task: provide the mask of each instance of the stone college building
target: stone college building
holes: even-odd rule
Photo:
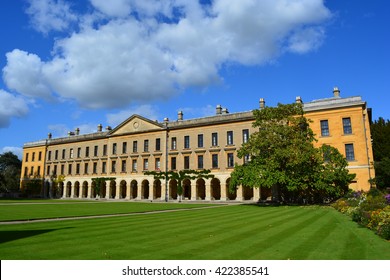
[[[41,141],[26,143],[23,148],[21,187],[34,177],[44,178],[43,196],[48,197],[53,175],[65,175],[65,181],[61,183],[57,198],[95,198],[93,177],[116,178],[106,182],[101,191],[101,197],[106,199],[139,200],[178,200],[177,181],[154,180],[153,176],[145,176],[144,171],[161,170],[210,169],[215,178],[211,179],[183,180],[183,200],[191,201],[255,201],[268,199],[270,191],[264,188],[252,189],[241,185],[234,194],[228,192],[230,176],[236,162],[241,164],[245,159],[237,158],[237,151],[255,130],[252,126],[254,119],[252,111],[232,113],[218,105],[214,116],[185,120],[182,111],[178,112],[177,120],[154,121],[138,115],[133,115],[114,128],[98,126],[95,133],[83,134],[77,129],[66,137],[54,138],[49,134],[47,139]],[[371,112],[360,96],[341,98],[339,88],[334,88],[332,97],[303,103],[306,117],[312,120],[311,127],[319,141],[315,145],[329,144],[337,148],[347,158],[349,171],[356,174],[355,180],[350,186],[353,190],[370,190],[369,179],[374,178],[373,159],[370,129]],[[259,108],[265,107],[265,100],[260,98]],[[302,102],[301,98],[297,97],[296,102]]]

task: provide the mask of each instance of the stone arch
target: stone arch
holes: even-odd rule
[[[172,199],[176,199],[178,198],[177,187],[177,181],[175,179],[171,179],[173,180],[170,180],[169,185],[169,198]]]
[[[125,180],[122,180],[120,183],[120,189],[119,198],[126,198],[127,192],[127,184]]]
[[[149,181],[145,179],[145,180],[142,181],[141,188],[141,198],[144,199],[149,199]]]
[[[216,178],[213,178],[211,181],[211,186],[210,184],[211,190],[211,199],[214,200],[220,200],[221,198],[221,187],[220,180]]]
[[[237,196],[237,189],[234,189],[232,192],[229,187],[230,183],[230,179],[229,177],[226,181],[226,192],[227,200],[236,200]]]
[[[136,180],[132,180],[130,184],[130,199],[136,199],[138,196],[138,182]]]
[[[156,180],[154,180],[153,187],[153,191],[154,189],[153,193],[154,195],[153,199],[161,199],[162,189],[161,185],[161,181],[158,179]]]
[[[74,197],[78,198],[80,194],[80,185],[79,181],[76,181],[74,185],[74,190],[73,197]]]
[[[83,198],[87,198],[88,196],[88,182],[86,181],[84,181],[82,185],[82,196]]]
[[[66,185],[65,196],[66,197],[68,197],[69,198],[71,194],[71,192],[72,184],[69,180]]]
[[[206,196],[205,183],[204,179],[198,179],[196,182],[196,196],[197,200],[205,200]]]
[[[253,200],[254,194],[253,188],[251,188],[247,186],[242,186],[243,198],[243,200]]]
[[[184,179],[182,183],[183,191],[183,199],[187,199],[190,200],[191,198],[191,181],[188,179]]]
[[[58,193],[56,193],[56,197],[62,197],[64,194],[64,190],[65,192],[64,187],[65,189],[64,182],[60,182],[58,185]]]
[[[114,180],[110,180],[109,187],[109,198],[115,198],[116,196],[116,181]]]

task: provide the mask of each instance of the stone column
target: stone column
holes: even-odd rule
[[[236,200],[239,201],[243,201],[243,189],[242,185],[239,185],[237,189],[237,195]]]
[[[120,192],[121,188],[120,184],[116,184],[116,192],[115,199],[120,199]]]
[[[111,192],[111,188],[110,184],[107,184],[106,182],[106,194],[105,198],[108,199],[110,198]]]
[[[207,201],[211,201],[211,180],[206,180],[205,183],[205,200]]]
[[[87,198],[92,198],[92,184],[88,184],[87,194]]]
[[[254,195],[253,199],[256,203],[257,202],[260,200],[260,187],[258,188],[253,188]]]
[[[225,181],[221,181],[220,183],[221,191],[221,201],[226,201],[227,199],[227,192],[226,183]]]
[[[74,198],[75,189],[75,185],[73,184],[72,183],[71,188],[70,198]]]
[[[131,182],[129,182],[126,186],[126,196],[125,200],[126,199],[130,200],[131,190]]]
[[[190,200],[195,201],[197,200],[196,191],[196,180],[191,180],[191,196]]]

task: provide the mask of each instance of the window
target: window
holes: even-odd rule
[[[69,157],[72,159],[74,156],[74,150],[72,147],[70,150]]]
[[[72,174],[72,164],[69,164],[68,167],[68,173],[69,175]]]
[[[88,174],[88,163],[85,163],[84,166],[84,174]]]
[[[171,144],[171,149],[173,150],[177,150],[177,138],[176,137],[172,137]]]
[[[176,170],[176,157],[171,157],[171,170]]]
[[[248,154],[244,156],[244,164],[251,162],[250,161],[250,154],[249,156]]]
[[[116,162],[114,159],[111,163],[111,173],[115,173],[116,171]]]
[[[89,147],[86,147],[85,153],[85,157],[89,157]]]
[[[132,161],[132,172],[137,172],[137,161],[138,160],[134,159]]]
[[[329,136],[329,127],[328,120],[321,120],[320,122],[321,132],[321,136]]]
[[[42,157],[42,152],[39,152],[38,159],[38,161],[41,161]]]
[[[98,146],[94,146],[94,156],[97,157],[98,155]]]
[[[204,168],[203,159],[203,155],[198,155],[198,169],[203,169]]]
[[[107,146],[105,143],[103,146],[103,156],[107,156]]]
[[[138,142],[137,141],[133,141],[133,153],[136,153],[138,150]]]
[[[52,153],[51,151],[48,151],[48,159],[50,162]]]
[[[247,143],[249,140],[249,129],[243,129],[242,131],[243,139],[243,143]]]
[[[227,145],[233,145],[233,131],[228,131],[227,134]]]
[[[29,160],[29,153],[26,153],[25,161],[28,162]]]
[[[32,161],[35,161],[35,152],[33,152],[32,155]]]
[[[162,139],[158,138],[156,140],[156,148],[155,146],[156,151],[160,151],[161,149],[161,140]]]
[[[55,153],[55,160],[58,160],[58,152],[60,151],[56,150]]]
[[[190,136],[184,136],[184,147],[185,149],[189,149],[190,147]]]
[[[38,166],[37,175],[40,176],[41,168],[41,166]]]
[[[148,159],[144,159],[143,162],[143,168],[144,170],[148,170],[148,166],[149,164]]]
[[[27,177],[28,173],[28,169],[26,166],[24,172],[24,177]],[[50,175],[50,166],[47,166],[47,175]]]
[[[61,166],[61,173],[59,174],[64,175],[65,173],[65,166],[63,163]]]
[[[78,162],[76,165],[76,174],[80,174],[80,165]]]
[[[102,162],[102,173],[107,173],[107,164],[104,160],[104,162]]]
[[[126,154],[127,152],[127,142],[123,142],[122,145],[122,154]]]
[[[81,156],[81,150],[80,146],[77,150],[77,158],[80,158]]]
[[[149,152],[149,140],[144,140],[144,152]]]
[[[217,154],[213,154],[212,157],[212,168],[218,168],[218,156]]]
[[[57,175],[57,165],[54,165],[53,175]],[[38,176],[40,171],[40,166],[38,166]]]
[[[212,133],[212,146],[218,146],[218,133]]]
[[[355,160],[354,153],[354,149],[353,144],[345,144],[345,149],[346,157],[347,161],[353,161]]]
[[[30,176],[33,176],[34,174],[34,167],[31,167],[31,171]]]
[[[184,156],[184,169],[190,169],[190,157],[188,156]]]
[[[65,159],[65,155],[66,151],[64,148],[62,151],[62,159]]]
[[[234,167],[234,154],[232,153],[228,153],[227,156],[228,167],[230,168]]]
[[[117,143],[113,143],[112,149],[112,153],[113,155],[117,154]]]
[[[203,134],[198,134],[198,148],[200,148],[204,147],[203,142]]]
[[[97,162],[94,162],[93,165],[93,174],[97,174]]]
[[[126,172],[126,168],[127,170],[126,165],[126,160],[122,160],[121,167],[121,172]]]
[[[342,120],[343,124],[343,128],[344,134],[352,134],[352,131],[351,120],[348,116],[348,118],[343,118]]]
[[[160,158],[156,158],[155,161],[155,170],[159,171],[161,167],[161,163]]]

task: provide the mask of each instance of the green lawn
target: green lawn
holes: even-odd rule
[[[368,229],[358,226],[347,217],[328,207],[261,207],[249,205],[235,205],[215,208],[205,208],[192,211],[166,212],[129,216],[66,221],[58,221],[8,225],[0,225],[0,259],[127,259],[281,259],[390,259],[390,243],[380,238]]]
[[[118,202],[96,201],[64,201],[60,202],[57,200],[47,200],[34,203],[30,201],[23,203],[15,203],[11,202],[5,203],[0,203],[0,221],[29,220],[51,218],[58,218],[114,214],[119,214],[141,212],[147,212],[161,210],[167,210],[187,208],[194,208],[206,206],[210,206],[210,204],[197,204],[175,203],[160,203],[156,202],[152,203],[138,202]]]

